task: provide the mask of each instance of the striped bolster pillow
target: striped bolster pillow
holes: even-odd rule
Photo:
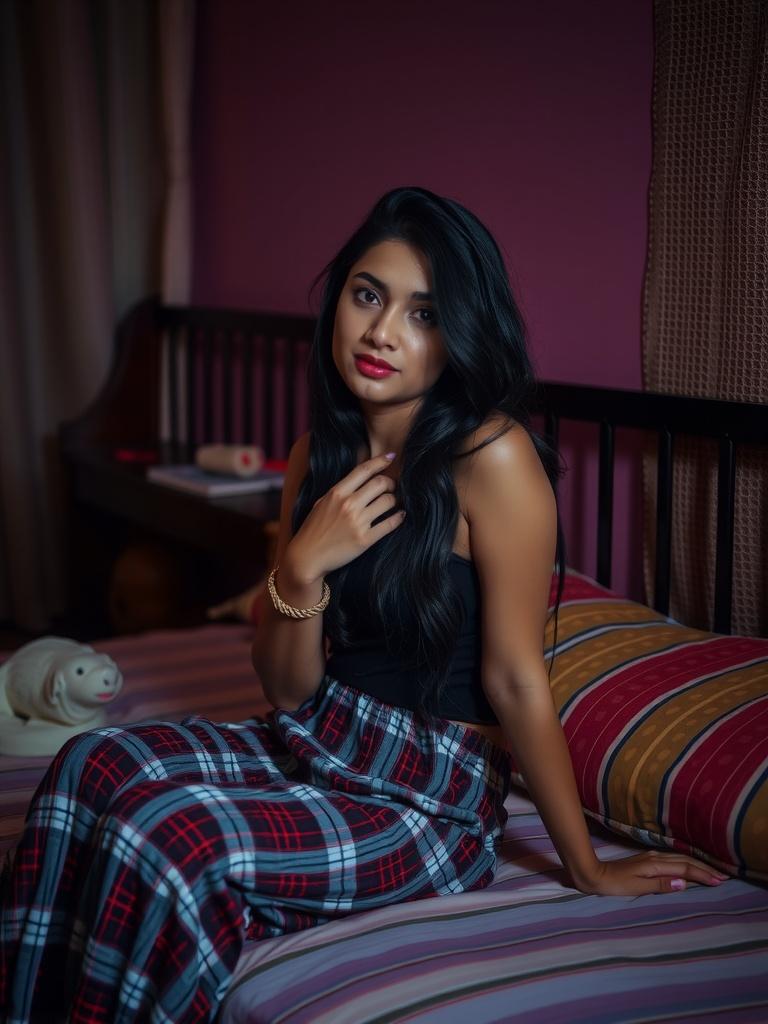
[[[551,675],[553,693],[568,743],[585,812],[610,828],[649,845],[669,847],[695,855],[726,871],[768,882],[768,640],[711,634],[671,623],[647,607],[619,598],[586,577],[568,572],[558,619],[557,650]],[[547,630],[547,656],[552,652],[553,621]]]

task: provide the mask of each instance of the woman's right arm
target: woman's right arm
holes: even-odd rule
[[[292,512],[309,462],[309,434],[304,434],[294,445],[290,453],[283,491],[275,562],[279,566],[275,580],[276,590],[284,602],[298,608],[308,608],[321,600],[324,575],[351,561],[379,539],[400,525],[404,514],[395,513],[373,527],[371,522],[394,507],[394,482],[383,472],[391,462],[387,455],[367,460],[340,481],[315,504],[295,536],[292,530]],[[278,612],[267,596],[252,648],[252,660],[268,700],[275,707],[294,709],[314,694],[323,678],[325,667],[322,613],[307,619],[292,619]]]
[[[263,608],[252,649],[252,661],[270,703],[277,707],[298,706],[315,691],[323,676],[324,665],[322,615],[304,620],[293,620],[279,613],[265,593]],[[280,523],[274,564],[280,566],[276,582],[282,599],[296,607],[309,607],[321,599],[322,581],[306,583],[293,578],[292,566],[285,564],[286,549],[292,537],[292,513],[302,481],[308,469],[309,434],[305,434],[296,441],[291,450],[282,493]]]

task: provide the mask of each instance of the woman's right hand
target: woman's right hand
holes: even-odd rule
[[[317,501],[286,549],[282,564],[296,582],[311,584],[356,558],[380,539],[395,530],[403,521],[405,513],[400,509],[372,527],[372,522],[395,507],[395,481],[383,472],[391,463],[393,456],[383,454],[359,464]]]

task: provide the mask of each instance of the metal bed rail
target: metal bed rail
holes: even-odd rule
[[[597,554],[596,580],[605,585],[610,585],[613,530],[613,496],[615,437],[618,428],[633,428],[654,432],[657,436],[657,487],[654,606],[665,615],[669,612],[673,495],[673,470],[676,438],[683,436],[714,439],[718,446],[716,529],[716,553],[713,628],[716,632],[729,633],[732,601],[735,492],[737,449],[743,445],[768,446],[768,404],[746,403],[695,397],[576,385],[546,381],[539,384],[539,410],[545,415],[545,431],[557,448],[561,420],[574,420],[599,424]]]

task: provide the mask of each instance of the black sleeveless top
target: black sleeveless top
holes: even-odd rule
[[[350,563],[339,597],[343,611],[348,618],[352,639],[351,646],[333,650],[325,668],[328,675],[385,703],[412,710],[422,708],[422,678],[417,666],[405,656],[388,651],[381,629],[373,616],[370,597],[371,570],[380,541]],[[448,676],[438,703],[431,711],[441,717],[474,723],[495,724],[497,720],[481,686],[480,619],[480,588],[477,573],[472,562],[452,553],[448,569],[463,608],[464,622],[459,633]]]

